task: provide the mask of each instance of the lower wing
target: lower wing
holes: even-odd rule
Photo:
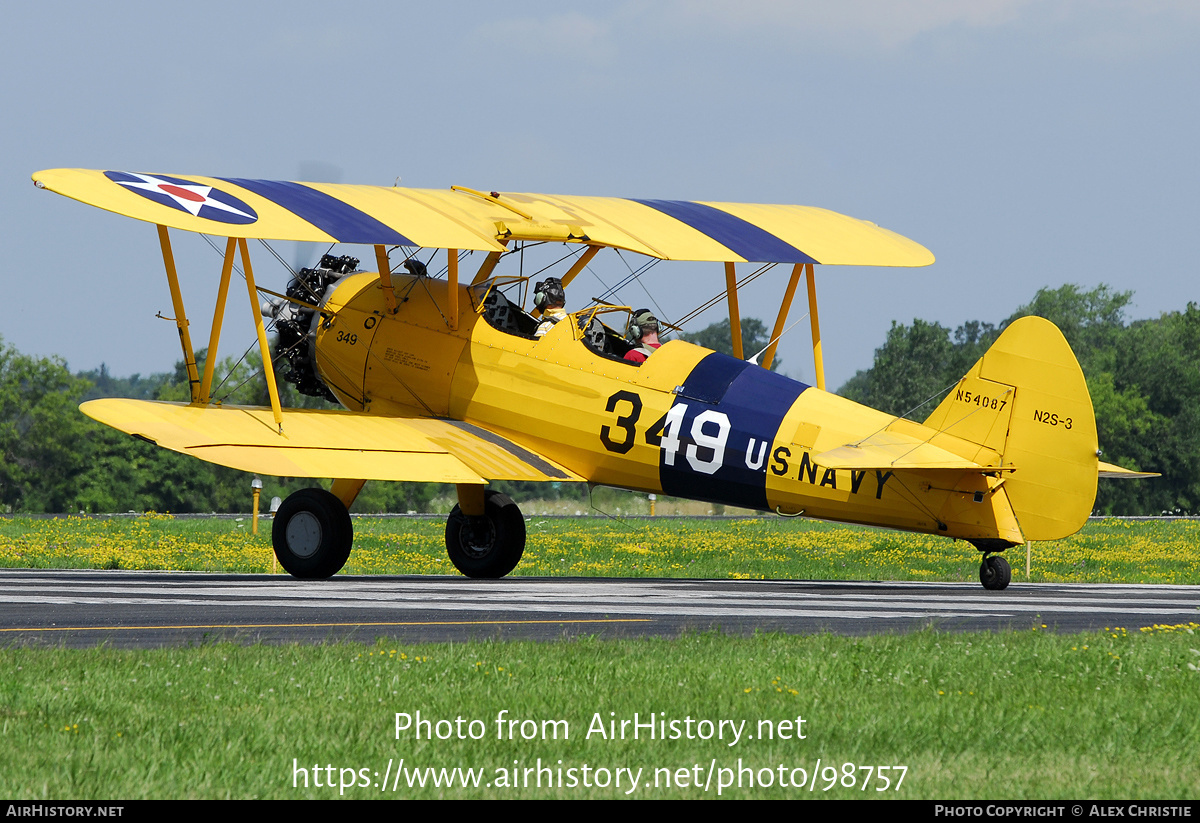
[[[581,481],[582,476],[501,436],[473,424],[448,419],[383,417],[348,411],[291,409],[283,411],[283,432],[277,429],[270,408],[234,406],[193,406],[189,404],[113,398],[89,401],[81,405],[82,412],[102,423],[162,447],[239,470],[275,476],[456,483],[482,483],[490,480]]]

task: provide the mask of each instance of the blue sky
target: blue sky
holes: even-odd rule
[[[0,16],[8,36],[0,57],[2,238],[8,256],[1,277],[7,304],[0,335],[24,352],[65,357],[73,370],[106,364],[117,374],[168,370],[179,356],[174,326],[153,316],[172,313],[153,228],[33,189],[30,172],[59,166],[290,179],[337,175],[342,182],[560,193],[816,205],[871,220],[922,242],[939,260],[926,269],[817,268],[829,386],[836,387],[869,362],[892,320],[1000,321],[1043,286],[1107,284],[1135,292],[1133,317],[1151,317],[1199,299],[1190,250],[1200,216],[1197,93],[1200,83],[1200,4],[1169,0],[1050,2],[1046,0],[771,2],[653,2],[649,3],[121,3],[6,4]],[[194,338],[205,340],[220,259],[199,240],[175,235]],[[680,315],[723,284],[719,265],[661,264],[649,285],[663,307]],[[772,320],[785,282],[782,270],[743,295],[743,312]],[[785,337],[779,353],[792,376],[813,378],[803,323]],[[247,307],[231,302],[224,352],[253,339]],[[287,277],[259,251],[255,270],[263,286],[279,289]],[[722,318],[715,308],[698,325]]]

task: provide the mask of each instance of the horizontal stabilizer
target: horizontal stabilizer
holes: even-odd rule
[[[863,470],[888,470],[905,469],[938,470],[1013,471],[1015,467],[1006,465],[1002,468],[986,466],[960,456],[913,436],[895,430],[884,430],[856,443],[844,445],[817,455],[814,459],[821,466],[836,469]]]
[[[1098,466],[1098,477],[1108,479],[1138,479],[1158,477],[1162,474],[1155,472],[1143,472],[1124,468],[1116,465],[1101,461]]]
[[[278,431],[270,408],[235,406],[193,406],[189,404],[121,399],[98,399],[81,404],[82,412],[102,423],[175,451],[235,469],[274,476],[455,483],[478,483],[490,480],[575,481],[583,479],[559,465],[507,439],[470,423],[443,419],[383,417],[347,411],[291,409],[283,410],[283,432]]]

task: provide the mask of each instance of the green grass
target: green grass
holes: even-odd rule
[[[773,786],[722,787],[722,797],[1039,798],[1195,798],[1200,781],[1200,642],[1194,625],[1171,630],[1093,633],[1067,637],[1039,632],[947,635],[932,632],[863,638],[763,635],[743,639],[707,634],[668,640],[571,640],[551,644],[483,642],[461,644],[246,647],[219,645],[154,651],[10,649],[0,652],[0,796],[25,799],[248,798],[338,798],[340,782],[373,784],[346,788],[345,797],[622,797],[627,787],[527,786],[485,788],[501,770],[547,764],[565,769],[643,769],[635,797],[717,797],[718,778],[736,780],[737,768],[771,769]],[[587,732],[594,718],[630,720],[648,717],[735,722],[756,739],[718,740],[607,739]],[[373,785],[403,757],[405,768],[482,768],[480,788],[402,788],[384,793]],[[433,720],[477,720],[484,739],[418,739],[411,728],[396,738],[396,712]],[[827,786],[834,766],[839,782],[846,764],[856,764],[856,785],[868,766],[908,767],[898,791]],[[499,712],[507,719],[539,721],[533,739],[495,739]],[[793,721],[806,739],[757,739],[760,721]],[[810,775],[821,760],[814,790],[778,786],[780,765],[797,782],[802,768]],[[673,784],[681,768],[704,777],[716,765],[710,790]],[[542,740],[541,721],[566,720],[570,737]],[[312,766],[320,766],[322,785],[332,777],[334,788],[315,787]]]
[[[967,543],[931,536],[768,517],[726,520],[567,518],[528,518],[528,543],[516,575],[567,576],[976,581],[980,554]],[[251,536],[249,519],[176,519],[161,514],[133,518],[53,519],[12,518],[0,520],[0,566],[35,568],[117,568],[262,573],[271,571],[270,520],[261,521],[260,535]],[[1200,584],[1200,521],[1106,521],[1091,522],[1069,539],[1032,545],[1030,581]],[[455,574],[445,554],[443,522],[439,519],[355,517],[355,547],[344,574]],[[1026,580],[1024,548],[1007,552],[1017,581]]]

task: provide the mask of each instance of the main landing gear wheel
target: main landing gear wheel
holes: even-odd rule
[[[980,581],[984,588],[990,590],[1002,590],[1008,587],[1011,580],[1011,567],[1007,560],[1000,556],[985,556],[981,562],[980,573]]]
[[[275,517],[272,529],[272,540],[275,553],[282,567],[293,576],[304,579],[324,579],[332,576],[343,567],[350,554],[353,537],[353,528],[347,509],[339,499],[329,492],[318,488],[306,488],[293,493],[281,505]]]
[[[474,578],[501,578],[513,570],[521,559],[526,539],[525,521],[518,507],[507,495],[489,490],[485,494],[485,515],[473,517],[462,514],[459,505],[455,505],[448,518],[446,528],[446,545],[450,560],[463,575]]]

